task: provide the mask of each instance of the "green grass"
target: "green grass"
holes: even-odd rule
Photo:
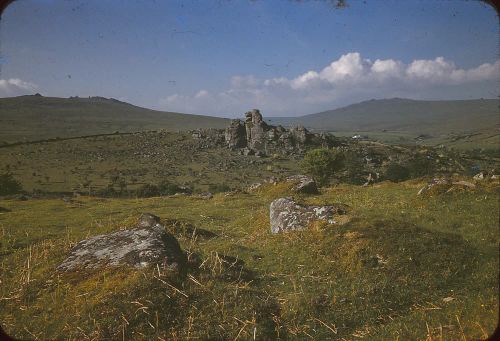
[[[268,204],[275,198],[291,194],[286,184],[268,185],[252,193],[218,194],[210,201],[187,196],[141,199],[105,199],[82,197],[70,204],[59,199],[1,200],[0,205],[13,211],[0,214],[1,249],[0,324],[12,335],[21,338],[51,339],[64,337],[68,339],[254,339],[311,339],[430,340],[483,339],[495,329],[498,316],[498,191],[495,184],[480,187],[475,191],[423,197],[415,195],[422,183],[416,180],[398,184],[384,183],[371,187],[342,185],[326,189],[316,196],[296,196],[297,200],[311,204],[340,203],[348,206],[350,221],[344,225],[278,235],[270,235]],[[141,212],[151,212],[165,219],[176,219],[216,233],[218,238],[193,240],[181,234],[176,235],[191,261],[185,277],[172,277],[152,269],[141,271],[126,268],[94,273],[58,274],[55,269],[76,242],[89,236],[112,231],[124,226],[132,226]],[[242,261],[232,264],[223,260],[226,255]]]
[[[357,131],[331,131],[332,134],[339,137],[351,137],[357,135],[362,135],[364,140],[376,141],[391,145],[422,146],[438,146],[442,145],[451,148],[462,151],[470,151],[476,149],[487,149],[498,150],[498,146],[500,142],[500,135],[497,128],[494,125],[488,128],[474,130],[473,132],[463,133],[448,132],[425,136],[423,139],[419,139],[420,133],[417,131],[379,131],[375,130]]]
[[[293,159],[283,157],[271,158],[244,157],[224,147],[216,146],[209,148],[199,147],[205,142],[191,138],[189,133],[146,132],[128,135],[93,137],[62,141],[36,143],[0,148],[0,164],[6,170],[12,171],[16,179],[21,182],[25,190],[31,191],[36,190],[58,192],[80,191],[88,194],[104,188],[114,181],[116,190],[120,181],[124,181],[129,189],[134,190],[147,183],[156,184],[165,180],[181,185],[188,185],[199,191],[206,191],[210,184],[225,184],[232,188],[240,188],[273,176],[292,173],[298,171],[298,162]]]
[[[20,97],[4,98],[0,99],[0,143],[5,142],[31,141],[54,138],[62,138],[119,132],[132,132],[163,129],[171,131],[183,131],[200,128],[225,128],[230,121],[224,118],[159,111],[138,107],[124,102],[100,97],[84,98],[65,98],[30,96],[18,96]]]
[[[287,125],[301,124],[308,128],[343,131],[379,131],[386,130],[391,131],[408,132],[412,134],[429,134],[437,136],[444,134],[475,131],[494,127],[498,127],[498,99],[450,100],[439,100],[433,101],[393,98],[389,99],[369,100],[344,107],[319,113],[296,117],[290,117],[270,118],[277,123]]]

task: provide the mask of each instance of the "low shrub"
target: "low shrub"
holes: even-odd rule
[[[0,195],[8,195],[21,193],[23,191],[21,183],[15,179],[12,173],[8,171],[8,172],[1,174],[0,175]]]

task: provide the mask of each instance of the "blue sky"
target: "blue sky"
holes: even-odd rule
[[[120,99],[138,105],[155,109],[233,117],[253,108],[259,108],[267,116],[301,115],[330,109],[371,98],[403,97],[419,99],[438,99],[497,98],[499,91],[500,63],[498,59],[498,17],[491,7],[476,1],[347,1],[349,7],[336,10],[331,1],[155,1],[151,0],[129,1],[24,0],[15,2],[4,12],[0,26],[1,61],[0,96],[5,97],[39,92],[46,96],[68,97],[96,95]]]

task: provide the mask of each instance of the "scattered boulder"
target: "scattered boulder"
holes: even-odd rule
[[[305,206],[297,204],[292,198],[280,198],[273,201],[270,205],[270,217],[271,233],[275,234],[283,232],[307,229],[312,222],[319,220],[325,221],[330,224],[335,224],[334,214],[344,213],[334,206]]]
[[[445,178],[435,178],[425,186],[420,189],[417,195],[427,194],[431,195],[438,194],[448,193],[466,190],[475,190],[477,186],[473,183],[465,180],[455,181]]]
[[[276,185],[279,181],[280,180],[276,177],[273,176],[271,177],[264,182],[274,185]]]
[[[477,173],[476,175],[474,175],[473,179],[476,180],[484,180],[487,174],[485,173],[487,172],[481,172]]]
[[[367,176],[367,181],[363,184],[363,188],[364,187],[368,186],[374,183],[374,179],[371,172],[370,174],[369,172],[368,178]]]
[[[253,155],[254,155],[255,151],[247,147],[244,148],[240,151],[242,155],[246,156]]]
[[[202,132],[200,130],[196,130],[192,132],[192,138],[196,139],[200,139],[203,138]]]
[[[206,200],[211,199],[213,198],[213,194],[210,192],[202,192],[204,193],[200,193],[199,196],[202,199]]]
[[[312,177],[305,175],[294,175],[286,178],[287,183],[288,182],[293,182],[296,184],[292,187],[292,191],[299,193],[316,194],[318,193],[318,190],[316,182],[314,181]]]
[[[248,191],[254,191],[261,187],[262,185],[262,183],[255,183],[251,184],[248,188]]]
[[[80,241],[70,252],[69,256],[56,268],[63,272],[87,269],[96,269],[104,267],[125,265],[137,268],[143,268],[152,265],[157,265],[166,270],[178,270],[185,261],[185,257],[176,238],[165,230],[164,226],[159,222],[159,218],[151,214],[145,213],[140,217],[138,227],[114,232],[109,234],[99,235]]]
[[[143,213],[140,217],[138,221],[138,225],[136,226],[143,228],[151,228],[158,224],[159,224],[161,219],[159,217],[149,213]]]
[[[451,188],[452,182],[450,179],[446,178],[435,178],[423,187],[418,191],[417,195],[421,195],[425,193],[435,193],[444,192],[449,189],[450,186]]]
[[[266,156],[265,152],[258,150],[257,150],[254,155],[257,157],[264,157]]]

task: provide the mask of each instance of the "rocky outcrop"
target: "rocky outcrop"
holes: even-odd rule
[[[230,149],[237,148],[242,148],[246,147],[247,143],[246,129],[242,121],[238,119],[233,119],[235,120],[231,120],[230,126],[226,128],[225,133],[225,140]]]
[[[270,217],[271,233],[275,234],[283,232],[301,230],[307,229],[311,223],[318,220],[325,221],[330,224],[335,224],[334,215],[346,213],[341,209],[331,206],[305,206],[297,204],[292,198],[281,198],[273,201],[270,206]]]
[[[261,113],[257,108],[245,113],[245,124],[247,144],[249,148],[256,150],[261,151],[265,150],[268,137],[267,133],[270,127],[264,122]]]
[[[302,153],[308,145],[320,147],[334,146],[335,142],[333,136],[325,133],[319,134],[310,133],[306,128],[299,126],[287,129],[281,126],[273,126],[266,123],[263,119],[262,115],[258,109],[254,109],[245,113],[245,123],[238,119],[232,120],[229,126],[225,129],[224,133],[226,145],[232,149],[241,148],[239,153],[246,156],[253,155],[262,157],[272,153]],[[200,134],[196,133],[194,136],[199,139]]]
[[[311,134],[302,126],[298,126],[296,127],[292,127],[290,130],[290,134],[294,145],[298,147],[303,147],[308,143],[311,136]]]
[[[60,271],[69,271],[119,266],[125,265],[140,268],[157,265],[166,270],[179,270],[185,261],[185,257],[176,238],[166,231],[165,227],[160,222],[160,218],[151,214],[143,214],[140,219],[136,228],[121,230],[109,234],[99,235],[80,241],[70,252],[69,256],[56,268]]]
[[[287,129],[281,126],[273,126],[265,122],[262,115],[258,109],[254,109],[245,113],[245,120],[235,119],[231,120],[230,124],[225,130],[211,129],[199,129],[190,131],[192,138],[199,143],[199,148],[207,148],[217,146],[225,145],[231,149],[239,149],[240,154],[247,156],[252,155],[260,157],[276,153],[283,154],[302,154],[307,146],[324,147],[329,147],[338,146],[340,142],[332,135],[324,133],[318,134],[311,133],[305,128],[301,126],[294,127]]]

